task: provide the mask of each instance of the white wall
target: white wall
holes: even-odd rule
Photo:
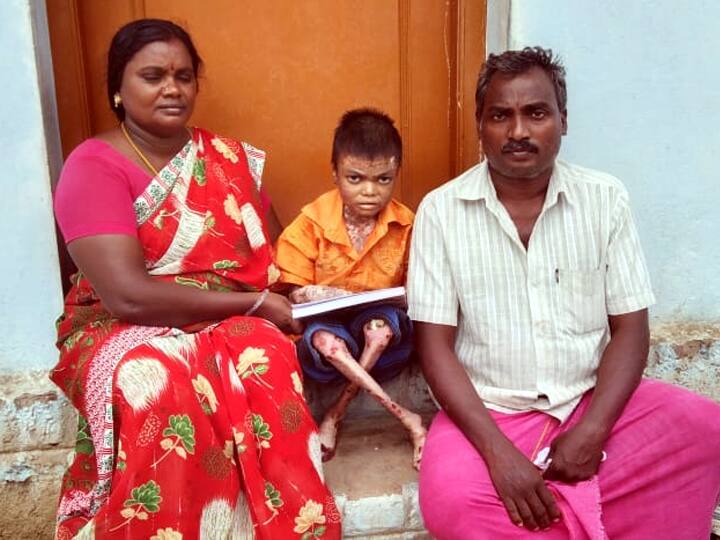
[[[56,362],[54,321],[63,308],[51,201],[48,159],[33,38],[33,30],[29,0],[1,0],[0,5],[0,72],[2,76],[0,93],[0,232],[0,372],[47,368]]]
[[[560,155],[566,159],[616,175],[628,186],[658,301],[651,314],[656,318],[720,320],[720,168],[717,160],[720,153],[720,2],[705,0],[678,2],[674,0],[512,0],[510,7],[509,47],[514,49],[529,45],[550,47],[561,56],[567,69],[569,130]]]

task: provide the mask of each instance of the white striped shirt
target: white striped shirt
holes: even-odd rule
[[[542,210],[536,222],[526,251],[506,208],[499,202],[485,161],[428,194],[421,203],[414,226],[408,278],[409,315],[413,320],[458,327],[455,350],[483,402],[491,409],[506,412],[542,410],[564,421],[584,393],[595,386],[597,366],[609,338],[608,316],[638,311],[654,303],[649,277],[624,186],[612,176],[557,160]]]

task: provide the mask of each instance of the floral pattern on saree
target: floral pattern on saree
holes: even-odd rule
[[[136,326],[111,318],[85,277],[78,274],[66,299],[65,312],[58,322],[60,361],[51,375],[80,413],[76,453],[63,481],[56,538],[147,538],[165,540],[187,538],[340,539],[339,513],[323,480],[317,431],[302,396],[302,385],[293,343],[267,320],[236,316],[192,332],[181,329]],[[135,203],[139,237],[149,273],[156,279],[207,290],[232,291],[263,290],[278,278],[256,193],[264,155],[256,149],[195,128],[193,138],[159,174]]]

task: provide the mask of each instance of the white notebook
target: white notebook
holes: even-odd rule
[[[292,309],[293,319],[300,319],[368,304],[385,302],[404,305],[405,301],[405,287],[395,287],[350,294],[333,298],[298,304],[293,304]]]

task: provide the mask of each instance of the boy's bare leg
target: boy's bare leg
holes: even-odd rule
[[[413,462],[414,467],[418,469],[426,436],[426,431],[422,424],[422,420],[419,415],[408,410],[394,402],[384,391],[381,387],[350,354],[344,341],[328,331],[320,330],[313,335],[312,342],[317,350],[352,383],[368,391],[372,397],[377,400],[403,424],[410,434],[414,449]]]
[[[347,383],[335,402],[327,411],[319,427],[320,438],[324,461],[332,458],[336,448],[337,432],[349,405],[359,392],[360,388],[357,384]],[[373,319],[365,324],[363,328],[365,337],[365,347],[357,363],[367,372],[370,372],[393,337],[392,330],[383,319]]]

